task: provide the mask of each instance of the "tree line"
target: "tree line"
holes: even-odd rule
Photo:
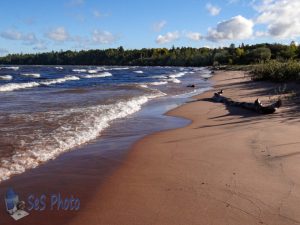
[[[290,45],[262,43],[264,44],[246,45],[242,44],[238,46],[232,44],[227,47],[213,49],[204,47],[200,48],[182,47],[173,47],[169,49],[165,48],[158,48],[125,50],[122,46],[118,48],[72,51],[54,51],[42,53],[28,54],[9,54],[0,58],[0,64],[27,65],[103,65],[138,66],[202,66],[225,65],[237,65],[254,64],[271,60],[286,61],[292,59],[300,59],[300,48],[295,42],[291,42]]]

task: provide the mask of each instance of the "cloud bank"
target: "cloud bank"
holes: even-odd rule
[[[250,38],[253,34],[253,29],[254,23],[250,20],[247,19],[240,15],[239,15],[227,20],[226,20],[217,24],[216,28],[210,29],[209,28],[208,34],[206,38],[211,41],[216,42],[226,40],[241,40]]]

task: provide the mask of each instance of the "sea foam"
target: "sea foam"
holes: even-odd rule
[[[13,83],[5,84],[0,86],[0,92],[4,92],[17,90],[22,89],[30,88],[39,86],[40,84],[37,82],[29,82],[25,83]]]
[[[5,69],[16,70],[14,71],[19,70],[19,67],[13,66],[12,66],[7,66],[3,67],[0,67],[0,69]]]
[[[50,79],[45,81],[39,82],[35,82],[17,83],[10,83],[2,85],[0,85],[0,92],[4,92],[17,90],[30,88],[35,87],[37,87],[41,85],[50,85],[54,84],[63,83],[67,81],[76,80],[80,80],[80,78],[76,76],[66,76],[62,78],[52,79]]]
[[[96,74],[92,74],[84,76],[81,77],[83,78],[95,78],[108,77],[112,76],[112,74],[108,72],[104,72],[102,73]]]
[[[135,73],[139,74],[143,74],[144,72],[140,70],[136,71],[132,71]]]
[[[20,75],[33,78],[40,78],[40,74],[38,73],[23,73]]]
[[[36,167],[41,163],[47,161],[56,157],[62,153],[98,137],[101,131],[109,126],[112,121],[119,118],[123,118],[140,110],[142,105],[146,103],[150,99],[158,97],[163,94],[160,93],[144,96],[135,97],[125,101],[125,99],[114,104],[93,106],[85,108],[77,108],[69,109],[58,113],[67,117],[71,117],[75,124],[75,126],[71,126],[70,124],[63,124],[59,127],[41,138],[46,138],[46,140],[36,138],[31,145],[32,147],[25,150],[23,149],[16,152],[12,157],[2,158],[0,165],[0,181],[8,179],[12,175],[22,173],[27,169]],[[57,115],[51,116],[51,112],[48,112],[47,119],[52,120],[57,117]],[[59,112],[54,112],[52,113],[56,114]]]
[[[72,69],[73,72],[84,73],[82,72],[87,72],[87,70],[85,69]]]
[[[0,78],[0,80],[11,80],[14,78],[10,75],[1,75]]]

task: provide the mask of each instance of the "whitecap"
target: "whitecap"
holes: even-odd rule
[[[22,89],[30,88],[39,86],[40,84],[37,82],[29,82],[25,83],[13,83],[5,84],[0,86],[0,92],[4,92],[17,90]]]
[[[123,118],[140,110],[143,104],[144,104],[150,99],[163,96],[163,93],[157,93],[157,94],[135,97],[126,101],[120,101],[114,104],[93,106],[84,108],[74,108],[58,112],[47,112],[45,118],[51,120],[53,116],[57,119],[57,114],[68,117],[72,115],[75,125],[71,126],[70,124],[64,124],[47,134],[46,140],[35,139],[31,145],[33,147],[27,150],[17,150],[13,156],[4,158],[0,161],[0,181],[7,179],[12,175],[21,173],[28,169],[38,166],[41,163],[53,159],[62,153],[96,138],[97,138],[103,129],[107,128],[113,120]],[[77,116],[79,118],[73,118]]]
[[[87,72],[87,70],[85,69],[73,69],[72,71],[74,72],[83,73],[83,72]]]
[[[0,67],[0,69],[7,69],[16,70],[14,71],[19,70],[19,67],[15,66],[14,66],[7,66],[3,67]]]
[[[136,71],[132,71],[135,73],[139,74],[143,74],[144,72],[140,70]]]
[[[10,75],[1,75],[0,78],[0,80],[11,80],[14,78]]]
[[[33,78],[40,78],[40,74],[38,73],[23,73],[20,75]]]
[[[40,84],[45,85],[51,85],[61,83],[63,83],[67,81],[80,80],[80,78],[76,76],[66,76],[62,78],[52,79],[46,81],[40,82]]]
[[[84,76],[81,77],[83,78],[97,78],[108,77],[112,76],[112,74],[108,72],[104,72],[102,73],[96,74],[92,74]]]

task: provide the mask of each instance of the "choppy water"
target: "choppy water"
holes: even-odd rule
[[[117,119],[124,118],[137,112],[149,101],[160,98],[171,98],[175,96],[187,94],[207,88],[209,84],[203,79],[210,76],[210,72],[204,68],[153,67],[90,67],[68,66],[0,66],[0,180],[5,180],[13,174],[23,173],[26,169],[35,167],[41,163],[54,158],[64,152],[86,143],[101,136],[101,132]],[[196,84],[196,90],[185,87],[189,84]]]

